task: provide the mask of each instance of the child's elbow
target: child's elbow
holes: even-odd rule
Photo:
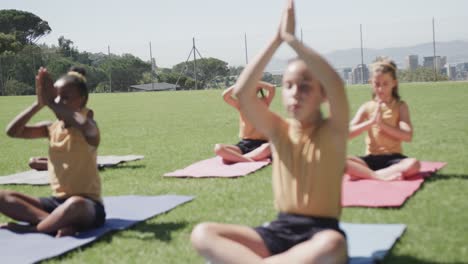
[[[409,135],[408,134],[406,138],[404,138],[405,143],[406,142],[412,142],[413,136],[411,132]]]
[[[15,131],[13,126],[9,125],[8,125],[5,130],[5,132],[7,135],[7,136],[11,137],[15,137],[16,135]]]
[[[242,91],[242,89],[235,89],[233,93],[233,94],[238,100],[242,100],[244,99],[246,95],[245,91]]]

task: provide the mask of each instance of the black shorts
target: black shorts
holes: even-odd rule
[[[43,210],[49,213],[53,211],[67,200],[67,198],[63,199],[51,196],[52,197],[40,197],[39,199]],[[85,198],[93,203],[95,212],[95,219],[92,228],[96,228],[102,226],[105,222],[106,215],[104,207],[101,203],[88,198]]]
[[[279,254],[288,250],[298,244],[308,240],[321,231],[328,230],[334,230],[342,234],[346,240],[346,233],[339,228],[339,222],[336,218],[316,217],[299,215],[295,214],[279,213],[277,219],[262,226],[253,229],[259,234],[272,255]]]
[[[243,139],[237,143],[236,146],[240,149],[242,154],[245,154],[250,152],[256,149],[262,145],[263,144],[268,142],[267,140],[263,140],[247,139]]]
[[[378,170],[389,167],[390,166],[398,163],[404,159],[408,157],[398,153],[397,154],[393,154],[373,155],[369,155],[361,157],[358,157],[361,159],[365,162],[370,169],[375,170],[373,171]]]

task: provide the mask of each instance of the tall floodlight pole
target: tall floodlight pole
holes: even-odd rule
[[[437,81],[437,73],[436,56],[436,51],[435,34],[435,21],[433,17],[432,21],[433,39],[433,64],[434,76],[434,80]]]
[[[4,90],[3,79],[2,74],[3,76],[2,67],[2,60],[0,56],[0,95],[4,95]]]
[[[196,52],[193,52],[194,60],[194,72],[195,86],[195,90],[197,90],[197,74],[196,57]],[[193,36],[193,48],[191,48],[195,51],[196,50],[195,39]]]
[[[150,56],[151,72],[151,76],[152,90],[154,90],[154,76],[153,78],[154,70],[153,61],[152,50],[151,41],[149,42]]]
[[[185,67],[179,74],[178,78],[176,82],[176,88],[178,84],[181,77],[182,73],[186,71],[188,67],[188,62],[190,59],[192,55],[193,52],[194,54],[194,66],[195,84],[195,89],[197,89],[197,82],[196,69],[197,71],[196,64],[196,54],[194,53],[198,53],[199,56],[202,60],[203,58],[203,57],[200,53],[196,47],[195,42],[195,38],[193,38],[193,45],[192,47],[185,63]]]
[[[112,65],[109,69],[109,81],[110,93],[112,93]],[[108,57],[110,60],[110,47],[108,44]]]
[[[245,56],[246,66],[248,63],[248,53],[247,38],[246,33],[244,33],[244,38],[245,52]]]
[[[362,29],[362,24],[360,24],[360,36],[361,52],[361,81],[363,85],[365,83],[364,78],[364,67],[363,69],[364,65],[363,52],[363,46]]]

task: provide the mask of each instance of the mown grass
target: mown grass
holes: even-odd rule
[[[234,179],[166,179],[162,177],[163,173],[183,167],[195,161],[212,156],[212,147],[217,142],[237,143],[238,115],[222,101],[219,90],[203,91],[109,94],[92,94],[89,105],[95,112],[95,117],[101,129],[102,139],[98,154],[144,154],[146,159],[101,172],[104,196],[129,194],[152,195],[167,194],[196,195],[195,200],[168,213],[151,219],[128,230],[109,235],[88,246],[47,262],[56,263],[205,263],[191,248],[189,237],[192,227],[202,221],[214,221],[255,226],[273,218],[275,214],[272,204],[271,177],[271,166],[246,177]],[[426,181],[421,190],[399,209],[344,208],[342,216],[343,221],[366,223],[405,223],[408,229],[386,259],[384,263],[468,263],[468,152],[467,148],[468,132],[468,83],[453,83],[424,83],[402,84],[400,88],[403,99],[408,102],[415,131],[413,143],[404,145],[405,154],[424,160],[445,161],[449,164],[434,177]],[[8,138],[4,133],[0,133],[0,176],[26,170],[28,157],[44,155],[48,152],[46,140],[18,140]],[[10,120],[33,101],[34,97],[0,97],[0,127],[5,127]],[[367,86],[352,86],[347,88],[353,115],[361,103],[369,99],[371,89]],[[36,196],[50,195],[50,187],[12,186],[1,186]],[[364,150],[363,138],[358,138],[349,143],[349,153],[355,155],[362,154]],[[54,118],[49,110],[43,110],[33,121]],[[283,113],[278,95],[271,108]],[[4,216],[0,216],[0,222],[7,221]]]

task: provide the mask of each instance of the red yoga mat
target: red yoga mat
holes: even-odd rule
[[[434,162],[422,161],[421,166],[420,173],[408,179],[404,180],[385,182],[387,181],[369,180],[363,180],[351,181],[348,175],[344,176],[342,188],[342,207],[398,207],[402,206],[404,202],[420,188],[425,178],[444,167],[447,163],[443,162]]]
[[[168,173],[164,174],[165,177],[173,177],[194,178],[215,177],[230,178],[235,177],[244,176],[251,173],[256,171],[271,163],[269,160],[264,161],[248,162],[240,162],[232,164],[227,164],[223,163],[221,157],[215,157],[205,160],[199,161],[185,168]]]

